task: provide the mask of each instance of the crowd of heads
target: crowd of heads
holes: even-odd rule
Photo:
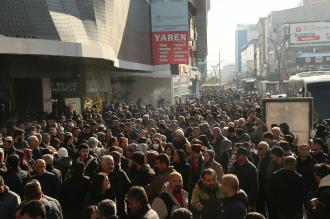
[[[289,171],[297,171],[297,163],[311,157],[315,162],[315,185],[329,174],[327,140],[327,123],[317,126],[315,137],[313,141],[298,145],[297,135],[291,133],[288,123],[273,124],[269,131],[263,121],[262,101],[257,94],[239,91],[222,92],[210,89],[201,91],[201,97],[183,101],[179,100],[176,104],[154,107],[150,105],[134,104],[111,104],[102,111],[95,109],[86,109],[81,116],[73,112],[58,116],[50,115],[26,121],[11,117],[1,129],[0,170],[0,192],[9,191],[17,194],[17,216],[23,218],[28,215],[32,218],[45,218],[50,204],[68,219],[75,213],[84,219],[96,214],[100,218],[126,218],[140,214],[142,209],[149,204],[168,186],[174,194],[179,194],[182,190],[187,191],[189,203],[188,207],[183,205],[171,212],[172,218],[192,218],[194,213],[203,215],[203,206],[193,204],[196,187],[203,191],[216,193],[220,189],[223,200],[243,192],[249,199],[249,203],[244,204],[246,211],[257,211],[257,202],[250,202],[249,191],[243,191],[245,185],[240,183],[242,175],[237,171],[248,162],[255,166],[259,174],[259,168],[263,159],[269,156],[269,163]],[[81,188],[82,193],[77,208],[70,210],[70,201],[74,180],[86,183],[86,189]],[[154,186],[156,178],[166,175],[165,185]],[[250,213],[245,218],[265,218],[259,213]],[[15,173],[20,180],[11,180]],[[309,192],[315,192],[317,186],[313,186]],[[274,173],[274,168],[266,180]],[[268,212],[258,212],[264,214]]]

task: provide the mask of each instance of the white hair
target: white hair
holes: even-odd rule
[[[110,161],[114,162],[114,160],[112,156],[110,155],[103,155],[101,158],[101,163],[103,163],[107,161]]]
[[[179,136],[184,137],[184,131],[182,129],[178,129],[175,131],[175,135]]]
[[[99,143],[99,140],[98,139],[94,137],[90,137],[88,140],[88,144],[93,148],[97,147]]]

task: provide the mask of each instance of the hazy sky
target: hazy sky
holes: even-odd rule
[[[224,61],[222,65],[228,63],[234,63],[235,57],[235,33],[236,25],[242,23],[257,23],[259,17],[263,17],[268,15],[270,11],[275,11],[298,6],[300,0],[211,0],[211,8],[208,15],[208,65],[216,65],[218,62],[218,57],[219,49],[221,52],[221,57]]]

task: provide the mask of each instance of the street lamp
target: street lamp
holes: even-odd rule
[[[274,49],[276,56],[279,76],[281,82],[283,79],[281,70],[281,66],[283,51],[285,46],[287,42],[293,34],[294,36],[295,34],[295,33],[287,35],[283,40],[277,42],[275,41],[271,38],[267,37],[267,38],[271,43],[274,48]]]

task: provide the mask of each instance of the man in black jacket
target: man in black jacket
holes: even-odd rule
[[[299,219],[303,218],[303,204],[307,198],[307,193],[305,189],[303,178],[301,175],[296,172],[296,159],[292,156],[287,156],[284,161],[284,168],[277,171],[273,174],[270,181],[269,190],[270,195],[273,201],[272,202],[273,208],[276,212],[277,217],[280,219]]]
[[[312,147],[312,151],[313,151],[311,155],[313,155],[312,156],[316,162],[316,163],[320,163],[329,162],[329,156],[325,153],[323,152],[322,147],[323,149],[325,144],[323,140],[319,138],[314,138],[316,139],[313,139]]]
[[[314,166],[315,162],[313,158],[310,155],[310,146],[307,144],[301,144],[299,148],[299,155],[297,159],[297,172],[299,173],[303,176],[306,189],[310,198],[314,195],[317,185],[314,176],[313,171],[314,173]]]
[[[45,153],[46,155],[46,150],[45,148],[41,148],[39,145],[40,143],[37,137],[33,135],[28,138],[28,143],[30,147],[30,148],[32,151],[32,157],[34,161],[39,160],[37,159],[42,159],[42,157]]]
[[[22,197],[23,193],[23,188],[26,181],[28,177],[28,173],[20,168],[19,165],[20,163],[18,155],[14,154],[13,154],[9,156],[7,160],[7,166],[8,170],[5,179],[6,184],[10,189],[11,190],[16,193]]]
[[[257,211],[265,215],[266,213],[266,203],[267,199],[266,184],[266,180],[267,170],[270,160],[269,147],[268,143],[263,141],[258,144],[257,148],[257,152],[259,157],[258,172],[258,176],[259,188],[257,200]]]
[[[256,167],[248,160],[247,155],[248,157],[248,152],[246,148],[241,147],[237,150],[236,155],[236,161],[233,165],[231,172],[237,176],[240,183],[240,188],[245,191],[249,198],[249,208],[250,210],[254,210],[256,205],[256,201],[258,192],[258,176]]]
[[[321,164],[316,164],[314,167],[314,172],[316,180],[317,181],[319,185],[316,194],[315,199],[311,199],[312,209],[311,211],[312,219],[330,218],[330,165],[323,163]]]
[[[96,158],[91,155],[90,156],[90,151],[89,146],[85,143],[83,143],[79,145],[78,152],[78,157],[76,161],[77,162],[83,162],[85,165],[85,171],[86,175],[92,178],[95,176],[99,168],[99,164],[97,158]]]
[[[107,173],[111,184],[111,189],[114,191],[118,208],[118,214],[120,218],[126,218],[125,205],[125,196],[130,186],[130,181],[126,174],[120,167],[120,159],[121,155],[117,152],[112,152],[111,155],[106,155],[102,156],[101,163],[101,171]]]
[[[146,193],[143,187],[137,186],[133,186],[135,187],[130,188],[127,194],[127,212],[129,216],[130,219],[159,219],[158,214],[152,209],[148,203],[148,198]]]
[[[133,153],[132,160],[133,161],[132,168],[132,186],[140,186],[144,187],[148,185],[152,180],[155,174],[154,170],[149,166],[146,163],[146,157],[143,152],[138,151],[138,152]]]
[[[82,207],[84,198],[88,192],[90,185],[90,181],[89,177],[85,176],[84,173],[85,166],[83,162],[78,162],[74,164],[73,169],[73,173],[72,177],[67,180],[63,183],[62,204],[65,218],[81,218]]]
[[[58,199],[60,197],[61,189],[61,184],[58,179],[54,174],[47,171],[46,170],[46,164],[44,160],[40,159],[36,160],[34,168],[35,168],[35,172],[36,174],[32,176],[32,179],[35,179],[39,181],[43,190],[43,193],[48,196]]]
[[[247,212],[248,201],[248,197],[244,191],[239,189],[239,183],[238,179],[235,175],[231,174],[227,174],[223,176],[222,185],[222,189],[225,197],[224,200],[221,212],[221,219],[229,219],[233,218],[238,219],[244,219]]]

